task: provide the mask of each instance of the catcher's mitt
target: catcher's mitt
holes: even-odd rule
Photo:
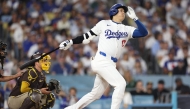
[[[48,88],[50,91],[55,90],[57,94],[59,93],[61,89],[60,82],[59,81],[55,79],[51,79],[48,84]]]

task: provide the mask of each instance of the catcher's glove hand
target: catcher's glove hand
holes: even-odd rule
[[[57,94],[59,93],[61,89],[60,82],[59,81],[55,79],[51,79],[48,84],[48,88],[50,91],[55,90]]]

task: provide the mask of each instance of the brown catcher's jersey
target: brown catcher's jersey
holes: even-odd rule
[[[23,93],[19,90],[21,90],[21,85],[22,81],[25,81],[29,83],[29,87],[32,89],[40,89],[46,87],[47,87],[46,79],[44,74],[43,73],[38,71],[38,70],[33,67],[29,67],[27,71],[17,80],[17,82],[16,86],[15,86],[10,94],[10,96],[17,96]]]

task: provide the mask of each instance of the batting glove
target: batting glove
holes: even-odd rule
[[[138,18],[135,13],[133,9],[132,8],[128,6],[128,8],[127,15],[132,19],[133,19],[135,22]]]
[[[72,44],[72,40],[65,40],[67,41],[63,41],[59,46],[59,49],[63,50],[67,50],[69,47],[70,49],[70,47]]]

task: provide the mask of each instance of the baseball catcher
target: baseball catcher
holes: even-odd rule
[[[50,91],[56,90],[57,94],[58,93],[60,89],[59,83],[60,82],[54,79],[50,80],[48,84],[46,82],[46,78],[44,74],[44,72],[48,73],[50,71],[48,71],[50,67],[51,63],[50,61],[51,59],[50,55],[47,55],[29,67],[28,68],[25,72],[18,80],[16,85],[13,89],[8,99],[8,103],[9,109],[49,109],[49,108],[54,106],[55,98],[54,94]],[[35,54],[31,56],[31,60],[43,55],[44,54],[39,53],[35,53]]]

